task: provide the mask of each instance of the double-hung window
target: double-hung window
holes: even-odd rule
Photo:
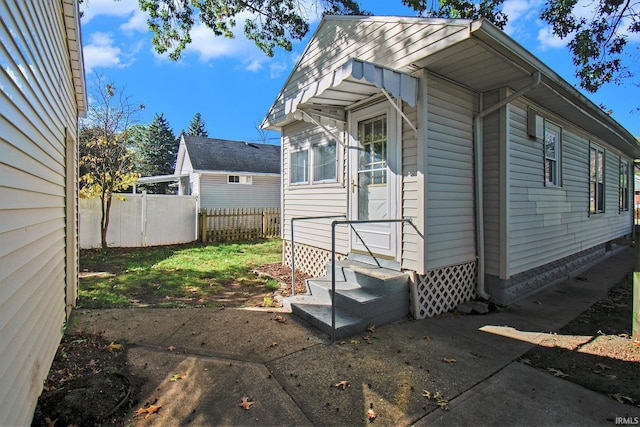
[[[545,122],[544,135],[544,150],[545,172],[545,185],[550,186],[561,186],[560,175],[560,165],[561,143],[561,128],[548,122]]]
[[[605,162],[605,152],[603,148],[592,144],[590,148],[590,213],[600,213],[604,212],[604,194]]]
[[[629,172],[630,168],[629,165],[629,161],[625,160],[621,158],[619,162],[619,212],[629,211]]]
[[[290,156],[289,179],[290,184],[312,184],[336,182],[337,178],[337,169],[338,161],[337,145],[335,141],[316,145],[296,151],[291,152]]]

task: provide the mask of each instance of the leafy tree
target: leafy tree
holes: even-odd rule
[[[482,0],[479,2],[471,0],[402,0],[403,4],[410,7],[422,16],[448,18],[478,19],[484,17],[501,29],[505,27],[508,17],[499,9],[504,0]]]
[[[190,33],[197,17],[202,23],[212,30],[215,35],[233,38],[233,30],[236,26],[237,16],[243,14],[254,16],[245,21],[244,34],[269,56],[274,56],[274,47],[281,47],[288,51],[292,50],[292,39],[299,40],[305,36],[309,28],[308,22],[311,11],[301,1],[289,0],[284,1],[280,0],[139,0],[140,8],[149,14],[148,24],[153,34],[152,42],[158,54],[168,52],[171,59],[177,60],[182,52],[191,41]],[[360,7],[357,0],[314,0],[310,8],[321,8],[326,14],[367,14]]]
[[[194,116],[190,122],[189,127],[186,133],[188,135],[195,136],[208,137],[208,133],[205,128],[205,122],[203,121],[199,112],[197,112]]]
[[[177,152],[178,144],[175,136],[167,120],[165,119],[163,114],[155,114],[151,123],[147,126],[142,128],[138,137],[133,143],[136,156],[136,171],[143,176],[151,176],[164,175],[173,173]],[[166,193],[168,188],[166,183],[143,184],[141,187],[152,193]]]
[[[627,46],[629,34],[640,32],[640,17],[636,9],[637,3],[627,0],[597,0],[593,1],[594,17],[587,19],[576,14],[577,0],[549,0],[541,15],[544,20],[552,25],[554,35],[563,38],[574,36],[568,45],[573,57],[573,62],[576,67],[576,76],[580,79],[580,83],[583,88],[591,92],[595,92],[604,84],[610,82],[620,83],[624,79],[631,76],[628,69],[622,62],[624,48]]]
[[[102,76],[97,76],[96,89],[92,95],[94,102],[90,105],[87,118],[80,123],[79,144],[80,158],[79,162],[80,184],[80,193],[82,197],[99,197],[101,201],[101,244],[103,248],[107,247],[106,239],[109,222],[109,218],[113,195],[127,188],[137,180],[138,174],[133,171],[133,160],[132,151],[128,148],[130,128],[136,120],[136,115],[145,106],[133,104],[128,96],[122,91],[118,91],[112,82],[103,82]]]

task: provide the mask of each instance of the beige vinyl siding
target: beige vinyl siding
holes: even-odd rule
[[[545,187],[542,142],[528,137],[526,131],[526,106],[519,102],[509,107],[510,162],[509,167],[509,224],[508,239],[509,265],[508,274],[513,275],[545,264],[606,242],[631,232],[631,212],[618,213],[618,161],[620,153],[601,141],[594,141],[605,150],[605,213],[589,215],[589,137],[571,124],[546,114],[551,121],[562,128],[561,161],[561,187]]]
[[[418,166],[418,145],[416,132],[402,119],[402,190],[401,194],[402,200],[402,218],[412,218],[415,225],[419,227],[422,216],[419,207],[422,202],[419,181],[417,176]],[[403,268],[415,271],[422,271],[418,261],[423,252],[421,247],[423,241],[411,225],[405,224],[402,229],[402,249],[401,262]],[[418,108],[403,103],[403,111],[412,124],[417,127]]]
[[[503,110],[499,110],[483,119],[483,201],[485,244],[485,268],[488,275],[500,276],[501,262],[506,262],[501,257],[501,233],[504,226],[501,219],[501,214],[505,204],[504,196],[501,190],[504,181],[508,178],[501,176],[502,166],[506,161],[504,152],[506,147],[501,133],[504,124],[501,119],[505,116]],[[497,101],[497,97],[484,96],[485,108]]]
[[[283,239],[291,240],[291,218],[301,217],[346,215],[348,195],[344,185],[345,179],[344,174],[346,169],[344,165],[346,154],[342,145],[338,144],[336,150],[342,160],[342,166],[338,171],[338,183],[306,184],[289,184],[289,161],[290,153],[303,147],[311,149],[313,145],[328,141],[330,137],[321,129],[305,122],[298,122],[283,129],[283,144],[282,171],[283,193],[283,227],[282,231]],[[295,230],[295,243],[300,243],[327,250],[331,250],[331,222],[335,219],[296,221]],[[339,253],[347,254],[348,249],[348,235],[346,226],[336,228],[336,248]],[[338,130],[332,129],[337,134]]]
[[[429,75],[428,85],[427,162],[426,170],[428,175],[426,212],[426,270],[472,261],[476,259],[475,241],[473,169],[472,123],[475,107],[475,97],[472,93]]]
[[[270,207],[280,207],[280,177],[276,175],[253,175],[234,172],[230,173],[202,173],[199,175],[200,195],[200,209],[221,208]],[[252,184],[228,184],[228,175],[234,175],[251,176]]]
[[[408,68],[411,63],[441,48],[443,44],[455,39],[456,35],[464,38],[468,33],[468,25],[455,24],[451,21],[435,20],[430,23],[420,22],[416,20],[398,18],[394,22],[385,17],[386,22],[374,17],[346,22],[339,19],[324,20],[322,31],[318,30],[303,54],[297,67],[285,85],[284,91],[274,104],[268,116],[269,122],[277,123],[284,118],[284,100],[292,97],[315,81],[320,79],[351,58],[356,58],[400,70]],[[317,66],[322,62],[322,67]]]
[[[3,383],[0,393],[0,425],[28,425],[61,336],[66,315],[65,306],[74,304],[77,263],[76,229],[76,148],[78,104],[67,44],[67,34],[61,1],[34,0],[28,2],[9,0],[0,3],[0,166],[0,337],[0,373]]]

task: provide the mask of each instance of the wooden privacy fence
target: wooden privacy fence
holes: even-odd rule
[[[200,238],[202,242],[240,241],[257,239],[271,237],[278,237],[280,234],[280,208],[216,208],[214,209],[203,209],[200,213]]]

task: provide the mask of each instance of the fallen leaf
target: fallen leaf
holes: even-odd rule
[[[367,330],[371,332],[375,332],[375,324],[369,324],[367,328]]]
[[[171,377],[170,381],[173,382],[177,382],[175,381],[183,379],[187,376],[186,372],[180,372],[182,373],[175,374]]]
[[[616,400],[620,403],[629,403],[633,404],[635,402],[634,399],[628,396],[621,395],[620,393],[616,393],[614,394],[609,394],[608,396],[615,399]]]
[[[423,339],[429,341],[431,340],[431,337],[427,335],[425,335],[424,334]]]
[[[607,375],[607,379],[608,378],[612,380],[616,380],[618,378],[616,377],[618,376],[614,375],[610,374],[612,375]]]
[[[333,386],[337,388],[343,387],[341,388],[344,390],[349,386],[349,382],[345,380],[343,380]]]
[[[177,348],[172,345],[171,344],[168,348],[167,346],[167,350],[169,351],[173,351]]]
[[[145,419],[149,418],[153,413],[157,413],[162,406],[163,405],[150,405],[149,407],[145,408],[140,408],[135,412],[135,416],[138,416],[143,414],[146,413]]]
[[[353,339],[349,341],[351,342],[349,343],[354,344],[359,344],[359,340],[355,339]]]
[[[548,368],[547,370],[555,376],[562,378],[569,377],[569,375],[565,373],[558,369],[552,368]]]
[[[107,347],[107,349],[111,352],[115,350],[120,350],[122,349],[122,345],[121,344],[117,344],[113,342],[111,342]]]
[[[364,340],[367,344],[371,344],[371,337],[369,336],[364,336],[363,338],[363,342]]]
[[[443,399],[437,401],[437,405],[442,409],[448,411],[449,409],[448,405],[448,401]]]
[[[368,409],[367,413],[366,414],[369,421],[372,422],[377,418],[377,413],[372,409]]]
[[[252,405],[256,403],[255,402],[251,402],[248,397],[243,397],[241,402],[238,406],[242,407],[246,410],[249,410]]]
[[[278,343],[277,342],[273,342],[267,347],[270,348],[278,346]]]
[[[531,360],[526,358],[522,358],[518,360],[521,361],[519,362],[529,365],[531,365]]]
[[[448,358],[444,357],[443,360],[443,362],[451,364],[454,363],[458,362],[457,361],[457,360],[453,358]]]
[[[611,369],[611,367],[601,363],[598,363],[594,366],[596,366],[602,369],[602,370]]]
[[[287,319],[284,317],[279,315],[275,317],[274,320],[280,323],[287,323]]]
[[[342,340],[337,344],[342,345],[348,344],[347,343],[347,342],[343,340]]]
[[[49,417],[46,417],[44,421],[45,421],[47,427],[54,427],[59,418],[56,418],[56,419],[52,421]]]
[[[444,397],[441,392],[437,391],[439,392],[437,392],[433,395],[433,399],[438,400],[440,400],[444,398]]]
[[[423,397],[425,397],[430,400],[431,398],[432,400],[432,393],[430,391],[426,390],[424,390],[422,394]]]

